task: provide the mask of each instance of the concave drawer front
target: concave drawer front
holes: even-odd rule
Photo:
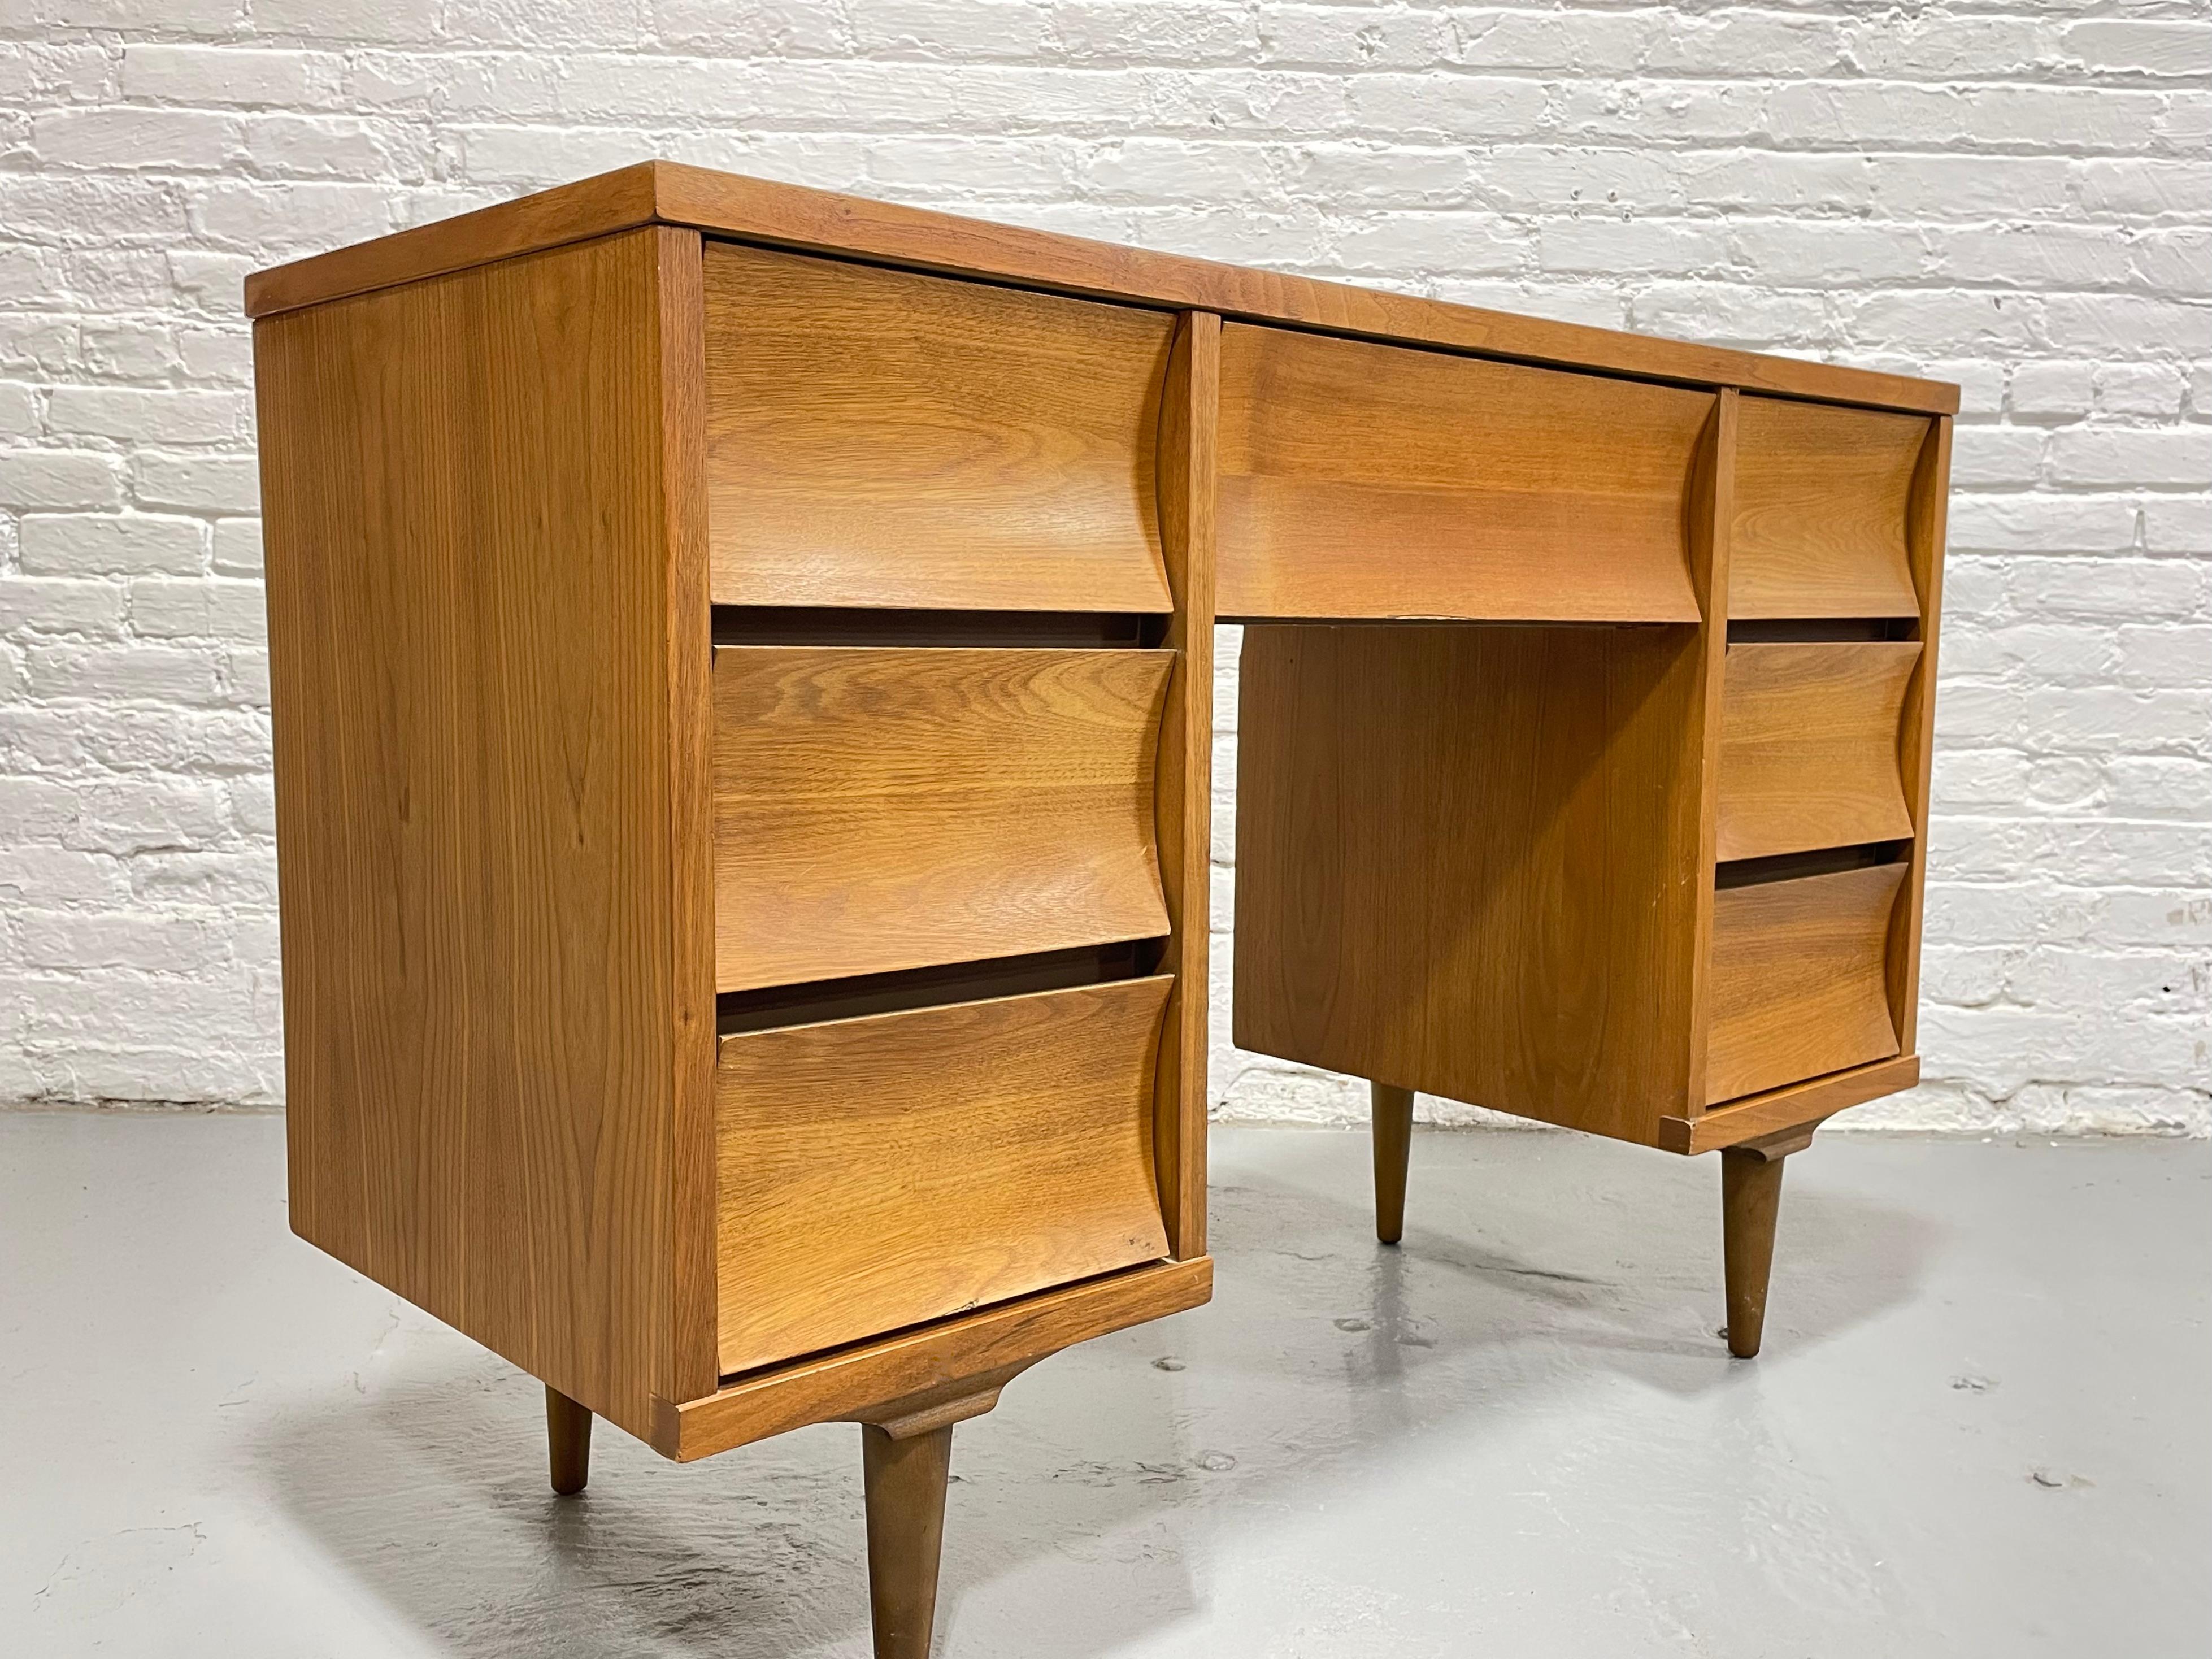
[[[1907,520],[1914,477],[1931,424],[1923,417],[1747,396],[1739,402],[1728,614],[1735,618],[1917,617],[1919,605],[1908,562]]]
[[[1154,458],[1172,315],[708,241],[705,249],[706,386],[712,600],[725,605],[1155,611],[1171,609],[1157,526]]]
[[[1888,1003],[1884,963],[1891,920],[1909,866],[1899,862],[1718,890],[1716,894],[1711,939],[1706,1102],[1714,1103],[1896,1054],[1899,1047]]]
[[[717,1077],[720,1358],[725,1374],[820,1350],[1167,1255],[1152,1152],[1153,1069],[1170,977],[1161,976],[727,1036],[720,1041]]]
[[[1914,831],[1903,793],[1898,745],[1903,701],[1922,647],[1917,642],[1736,643],[1727,651],[1718,772],[1718,858],[1726,860],[1910,837]]]
[[[1336,618],[1425,617],[1573,621],[1698,621],[1685,547],[1685,499],[1699,440],[1714,404],[1712,394],[1255,326],[1228,325],[1222,329],[1218,539],[1218,611],[1224,616]]]
[[[1175,653],[1160,650],[740,647],[716,650],[713,678],[717,986],[722,992],[956,963],[1164,934],[1169,929],[1158,863],[1153,797],[1158,725]]]

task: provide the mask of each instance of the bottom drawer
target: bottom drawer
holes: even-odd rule
[[[1711,956],[1706,1103],[1715,1103],[1896,1054],[1899,1046],[1890,1009],[1885,966],[1890,922],[1909,865],[1895,863],[1722,890],[1716,893]]]
[[[728,1036],[720,1042],[717,1080],[719,1364],[725,1376],[1167,1255],[1152,1156],[1153,1076],[1169,975]]]

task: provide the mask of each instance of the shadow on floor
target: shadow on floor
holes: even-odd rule
[[[1417,1136],[1407,1243],[1395,1250],[1373,1243],[1364,1137],[1315,1134],[1285,1153],[1279,1131],[1265,1168],[1219,1158],[1211,1202],[1218,1281],[1212,1307],[1070,1350],[1016,1382],[999,1412],[957,1432],[939,1631],[960,1626],[963,1593],[1019,1576],[1039,1651],[1103,1656],[1206,1606],[1210,1564],[1194,1510],[1267,1511],[1359,1480],[1363,1465],[1437,1429],[1477,1437],[1609,1371],[1677,1395],[1756,1383],[1756,1365],[1729,1361],[1716,1334],[1722,1304],[1717,1169],[1630,1149],[1559,1157],[1558,1136]],[[669,1464],[605,1423],[598,1427],[592,1490],[572,1501],[546,1489],[540,1391],[504,1363],[480,1352],[456,1359],[449,1340],[410,1358],[400,1382],[314,1397],[263,1430],[255,1450],[276,1498],[311,1539],[385,1606],[464,1657],[865,1654],[868,1645],[857,1428],[824,1425],[686,1468]],[[1815,1152],[1791,1166],[1765,1364],[1782,1363],[1910,1297],[1938,1232],[1928,1219],[1822,1187]],[[1098,1595],[1086,1564],[1111,1558],[1111,1595]]]

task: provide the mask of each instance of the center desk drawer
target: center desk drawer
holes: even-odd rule
[[[1891,862],[1828,873],[1724,888],[1716,893],[1711,932],[1706,1104],[1712,1104],[1894,1055],[1900,1049],[1887,992],[1887,948],[1893,913],[1910,866]]]
[[[1167,1255],[1152,1155],[1153,1074],[1170,975],[727,1036],[720,1042],[717,1081],[719,1359],[725,1376]]]
[[[1907,686],[1923,647],[1916,641],[1733,644],[1727,648],[1717,782],[1717,858],[1729,860],[1905,838],[1913,834],[1899,766],[1899,726]]]
[[[715,652],[713,687],[717,987],[724,992],[985,959],[1163,935],[1169,930],[1158,861],[1153,799],[1158,725],[1175,653],[1162,650],[735,647]]]
[[[1696,623],[1702,614],[1690,577],[1686,535],[1690,489],[1717,400],[1708,392],[1234,323],[1221,330],[1216,606],[1222,616]]]

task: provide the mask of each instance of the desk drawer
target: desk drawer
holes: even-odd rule
[[[1686,504],[1698,447],[1716,402],[1711,393],[1232,323],[1222,328],[1218,521],[1218,608],[1220,615],[1322,618],[1457,617],[1508,620],[1697,622],[1701,613],[1690,580],[1685,536]]]
[[[1913,832],[1900,775],[1899,742],[1903,700],[1922,647],[1915,641],[1735,644],[1727,649],[1718,778],[1718,859],[1729,860],[1910,837]]]
[[[1738,619],[1916,617],[1920,608],[1908,561],[1907,523],[1913,480],[1931,424],[1925,417],[1747,396],[1739,401],[1728,615]]]
[[[727,991],[970,961],[1166,934],[1169,927],[1158,862],[1153,798],[1158,726],[1175,653],[1161,650],[735,647],[716,651],[714,674],[717,988]]]
[[[1167,1255],[1152,1158],[1153,1071],[1170,976],[1153,977],[732,1036],[721,1039],[717,1072],[718,1252],[720,1370],[727,1375]]]
[[[1895,862],[1825,874],[1724,889],[1716,893],[1711,952],[1706,1102],[1713,1103],[1896,1054],[1899,1047],[1887,992],[1886,960],[1892,916],[1910,866]]]
[[[720,605],[1165,612],[1172,608],[1158,528],[1154,460],[1172,314],[708,241],[704,252],[707,460],[712,599]]]

